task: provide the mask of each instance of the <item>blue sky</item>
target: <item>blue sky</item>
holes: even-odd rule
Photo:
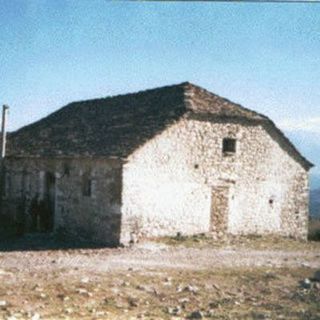
[[[0,75],[0,103],[10,104],[9,130],[13,130],[42,117],[59,108],[68,102],[134,91],[169,84],[190,81],[252,109],[265,114],[274,120],[308,158],[320,167],[320,4],[314,3],[294,4],[258,3],[132,2],[37,0],[0,0]],[[320,170],[316,167],[313,171],[312,185],[320,184]]]

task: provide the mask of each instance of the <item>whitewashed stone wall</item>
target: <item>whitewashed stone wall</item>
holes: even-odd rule
[[[6,174],[6,192],[3,212],[17,220],[17,205],[24,194],[26,198],[26,223],[28,229],[28,207],[32,198],[38,193],[43,193],[44,172],[53,172],[56,178],[55,232],[69,235],[73,238],[93,241],[105,244],[127,243],[139,237],[148,236],[174,235],[178,232],[189,234],[209,232],[227,232],[233,234],[264,234],[273,233],[305,239],[307,235],[308,201],[308,174],[302,166],[280,146],[276,136],[271,136],[262,125],[255,125],[245,122],[211,122],[185,118],[176,123],[135,151],[127,160],[125,164],[117,160],[91,158],[71,159],[9,158],[5,160]],[[235,154],[226,156],[222,154],[222,140],[228,137],[237,139],[237,149]],[[82,175],[89,171],[92,179],[92,195],[88,197],[82,194]]]
[[[273,233],[302,238],[306,238],[308,207],[308,176],[306,170],[282,148],[276,140],[262,126],[245,123],[212,122],[189,119],[183,119],[144,145],[130,156],[123,169],[122,222],[121,241],[126,242],[133,238],[145,235],[149,236],[172,235],[177,233],[190,234],[211,231],[210,222],[211,196],[215,196],[213,190],[218,187],[227,187],[229,202],[227,222],[227,232],[234,234],[262,234]],[[224,156],[222,152],[222,140],[227,137],[237,138],[237,149],[234,155]]]
[[[16,205],[24,195],[26,199],[25,215],[26,219],[26,232],[30,228],[31,218],[29,212],[31,200],[35,195],[43,193],[44,176],[45,172],[51,172],[56,176],[55,198],[54,231],[73,239],[94,241],[103,244],[117,244],[119,241],[121,217],[120,215],[122,179],[121,163],[113,160],[83,158],[79,159],[51,159],[23,158],[21,159],[7,159],[6,164],[6,212],[16,219],[18,209]],[[92,191],[91,196],[84,196],[82,190],[82,175],[89,172],[92,183]]]

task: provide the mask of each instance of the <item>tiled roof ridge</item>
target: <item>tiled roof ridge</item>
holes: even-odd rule
[[[14,135],[18,133],[24,129],[28,127],[31,127],[45,120],[52,115],[75,105],[87,103],[100,102],[107,100],[117,99],[123,98],[127,98],[131,96],[136,96],[154,92],[162,90],[166,90],[172,88],[177,88],[179,87],[184,88],[184,87],[189,84],[193,85],[192,84],[186,81],[184,82],[158,87],[150,88],[146,89],[122,94],[108,95],[103,97],[80,100],[70,102],[65,104],[65,105],[51,113],[31,123],[21,127],[11,132]]]
[[[73,104],[91,102],[95,102],[110,99],[122,98],[132,96],[142,95],[147,93],[151,93],[155,91],[165,90],[178,87],[184,88],[187,84],[188,85],[196,86],[186,81],[184,82],[174,84],[157,87],[150,88],[137,91],[134,91],[122,94],[109,95],[104,97],[81,100],[80,100],[68,103],[66,106]]]
[[[268,117],[251,109],[247,108],[240,104],[232,101],[224,97],[214,93],[202,87],[189,82],[185,82],[180,84],[184,86],[184,90],[185,100],[186,106],[191,107],[193,102],[192,97],[194,96],[194,92],[191,91],[194,90],[194,89],[206,94],[207,95],[211,97],[216,99],[217,98],[224,102],[225,104],[229,104],[244,111],[252,113],[252,114],[260,117],[267,121],[271,121]]]
[[[295,147],[285,135],[268,117],[242,106],[192,83],[186,81],[180,83],[123,94],[73,102],[68,104],[49,115],[37,121],[12,132],[8,141],[18,139],[15,147],[22,153],[26,145],[29,153],[36,152],[43,147],[43,154],[51,148],[55,153],[67,149],[66,155],[77,149],[79,154],[85,154],[89,152],[96,154],[105,152],[111,155],[125,154],[129,153],[143,141],[147,139],[151,139],[154,134],[165,128],[179,117],[196,115],[213,119],[233,119],[253,121],[270,127],[293,153],[309,168],[313,166]],[[86,146],[78,143],[79,138],[87,142],[87,136],[83,137],[82,128],[88,123],[84,115],[87,107],[92,111],[91,122],[89,133],[99,135],[88,144],[88,150],[84,150]],[[105,150],[95,150],[95,144],[104,134],[109,136],[105,145]],[[95,126],[97,110],[106,117],[106,121],[101,127],[101,121]],[[64,133],[63,123],[64,119],[71,139],[63,139]],[[126,122],[131,121],[131,126],[120,129],[119,121]],[[53,141],[51,147],[48,139],[43,136],[43,131]],[[73,117],[71,112],[76,113],[80,110],[80,116]],[[35,138],[39,140],[31,145],[29,141]],[[110,111],[103,107],[110,105]],[[56,147],[57,142],[61,150]],[[34,135],[33,131],[39,134]],[[22,142],[19,145],[19,138]]]

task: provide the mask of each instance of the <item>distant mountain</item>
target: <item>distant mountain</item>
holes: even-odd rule
[[[310,212],[310,216],[320,218],[320,187],[319,189],[311,190],[310,193],[310,203],[309,208]]]
[[[316,174],[312,172],[310,174],[310,190],[313,190],[320,189],[320,175],[318,174]]]

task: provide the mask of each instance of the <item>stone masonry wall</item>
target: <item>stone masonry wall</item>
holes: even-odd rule
[[[32,158],[12,159],[8,158],[6,162],[6,195],[5,200],[7,213],[11,215],[15,220],[19,219],[18,215],[21,215],[21,210],[17,207],[24,195],[26,197],[25,206],[25,232],[30,231],[31,218],[29,210],[32,199],[38,194],[43,198],[44,188],[44,178],[46,171],[55,175],[55,199],[54,232],[61,233],[70,238],[74,239],[94,241],[103,244],[117,244],[119,240],[121,218],[120,214],[122,179],[121,163],[115,161],[84,158],[78,159],[48,159]],[[90,180],[91,192],[90,196],[83,194],[84,175]]]
[[[193,119],[182,119],[147,143],[131,155],[123,169],[122,224],[121,238],[123,243],[134,237],[147,236],[173,235],[178,232],[189,234],[204,232],[214,229],[214,219],[210,218],[211,198],[215,196],[214,190],[219,187],[228,190],[228,216],[220,219],[227,222],[227,232],[234,234],[262,234],[273,233],[301,238],[306,238],[308,209],[308,176],[306,170],[282,148],[275,137],[271,136],[263,126],[242,121],[224,122],[212,122]],[[227,137],[237,139],[236,154],[222,154],[222,140]],[[218,210],[217,215],[227,210]]]

